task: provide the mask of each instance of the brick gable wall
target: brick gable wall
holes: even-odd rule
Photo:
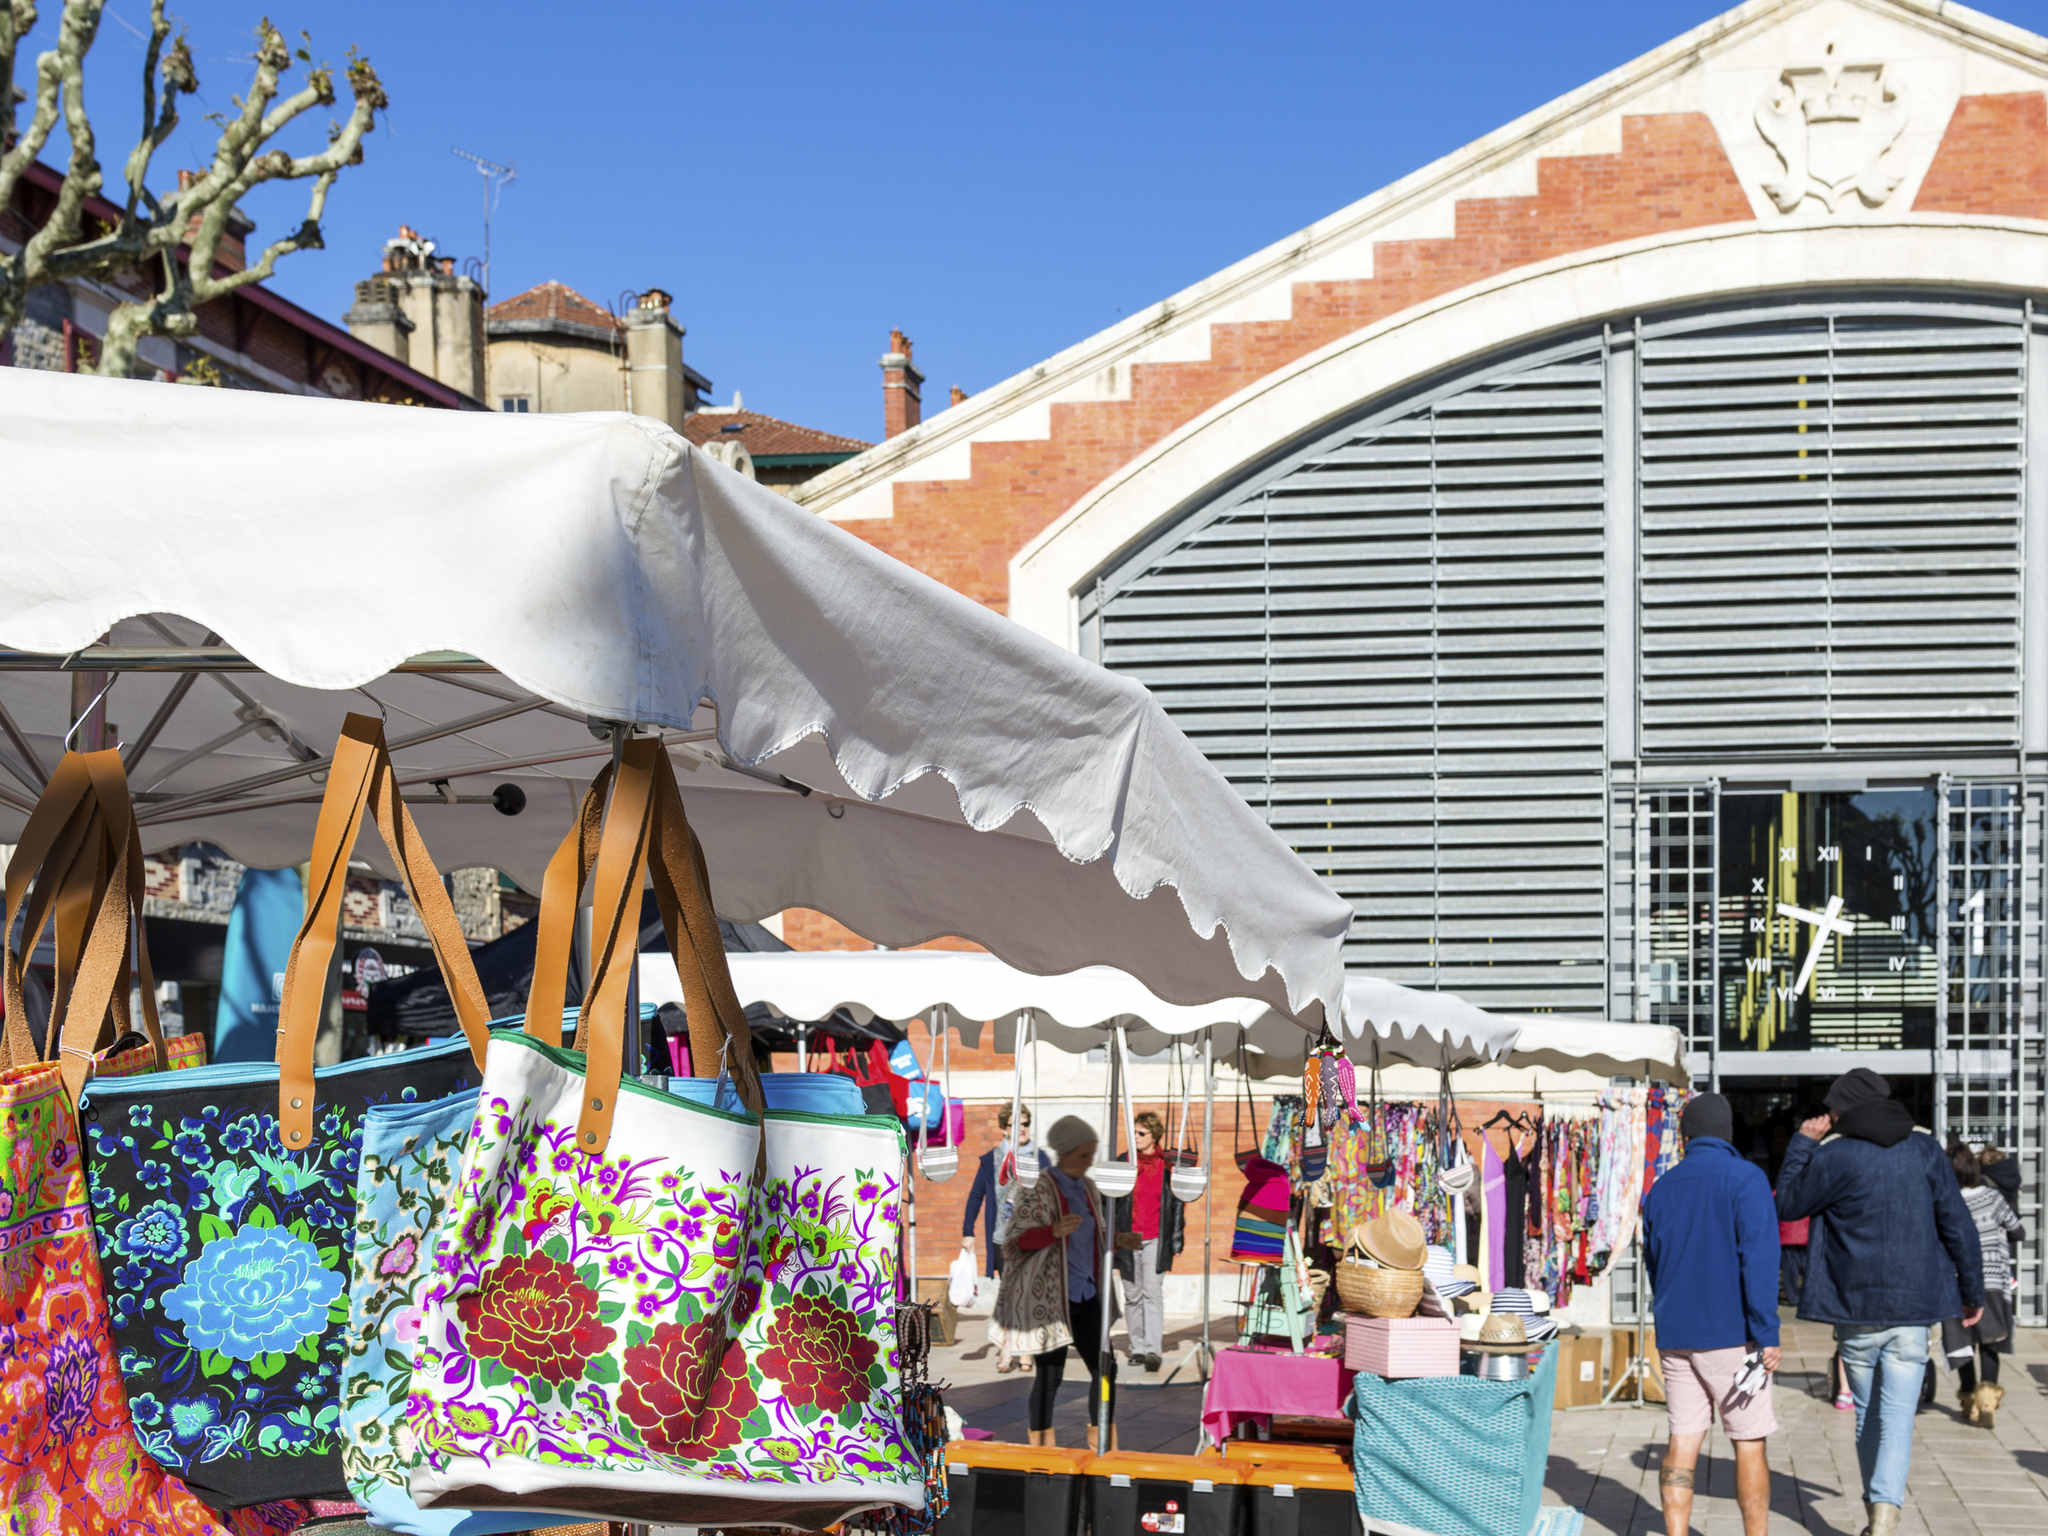
[[[1561,255],[1664,232],[1751,220],[1751,206],[1708,118],[1696,113],[1624,116],[1620,152],[1539,159],[1535,195],[1460,200],[1449,238],[1379,242],[1368,280],[1297,282],[1289,319],[1214,325],[1206,361],[1133,365],[1129,399],[1053,404],[1049,439],[973,444],[968,479],[896,482],[891,518],[845,525],[872,543],[999,611],[1006,609],[1008,560],[1107,475],[1199,414],[1248,385],[1343,336],[1467,284]],[[2024,92],[1962,97],[1915,203],[1915,210],[2048,218],[2048,95]]]
[[[2037,92],[1968,96],[1959,100],[1933,164],[1916,197],[1915,211],[1988,214],[2048,219],[2048,95]]]
[[[1374,250],[1374,277],[1357,281],[1297,283],[1289,319],[1216,325],[1207,361],[1135,365],[1128,400],[1052,405],[1050,440],[973,445],[971,478],[964,481],[898,482],[890,520],[847,524],[862,537],[1001,612],[1007,605],[1007,562],[1021,547],[1115,468],[1237,390],[1340,337],[1430,298],[1498,273],[1584,248],[1677,229],[1749,219],[1750,205],[1705,115],[1685,113],[1624,118],[1619,153],[1542,159],[1534,196],[1469,199],[1457,204],[1454,235],[1445,239],[1381,242]]]

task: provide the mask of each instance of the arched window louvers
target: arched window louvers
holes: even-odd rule
[[[1640,588],[1611,598],[1638,602],[1642,756],[1677,763],[2012,742],[2016,739],[2025,315],[2020,303],[1896,299],[1768,306],[1630,321],[1475,366],[1291,446],[1106,569],[1082,601],[1082,636],[1089,653],[1144,682],[1233,783],[1357,909],[1349,959],[1360,970],[1457,991],[1484,1005],[1604,1013],[1605,501],[1613,453],[1637,484]],[[1604,336],[1632,332],[1640,348],[1634,388],[1613,389]]]

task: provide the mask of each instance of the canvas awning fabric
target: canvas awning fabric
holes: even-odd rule
[[[1690,1082],[1681,1033],[1670,1026],[1613,1022],[1562,1015],[1536,1014],[1528,1015],[1498,1014],[1514,1031],[1514,1043],[1502,1058],[1504,1066],[1592,1072],[1604,1076],[1683,1084]]]
[[[889,946],[958,933],[1034,974],[1110,962],[1176,1005],[1249,995],[1312,1024],[1340,1009],[1341,945],[1353,913],[1252,811],[1137,684],[1069,654],[715,462],[659,423],[624,415],[457,413],[0,369],[0,549],[0,842],[11,840],[79,710],[72,673],[117,666],[101,706],[124,745],[151,846],[209,840],[251,865],[278,866],[306,856],[321,764],[347,711],[379,712],[433,852],[444,869],[495,865],[531,888],[608,746],[589,722],[631,723],[665,732],[723,915],[744,920],[810,906]]]
[[[761,1003],[792,1019],[821,1018],[841,1008],[858,1018],[901,1022],[939,1015],[959,1028],[966,1044],[979,1044],[986,1025],[995,1050],[1012,1051],[1020,1018],[1029,1015],[1039,1040],[1075,1053],[1100,1045],[1106,1031],[1121,1023],[1135,1051],[1148,1052],[1172,1038],[1211,1029],[1219,1057],[1245,1044],[1255,1076],[1282,1075],[1298,1071],[1309,1039],[1299,1024],[1256,998],[1235,998],[1192,1007],[1167,1003],[1134,976],[1104,965],[1049,976],[1025,973],[989,954],[949,951],[869,951],[796,952],[729,956],[729,965],[742,1003]],[[1416,990],[1368,978],[1351,978],[1346,987],[1347,1018],[1341,1033],[1355,1058],[1370,1063],[1375,1042],[1382,1064],[1460,1065],[1495,1058],[1512,1045],[1512,1031],[1492,1016],[1448,994]],[[641,965],[641,996],[656,1003],[681,999],[674,968],[651,956]]]

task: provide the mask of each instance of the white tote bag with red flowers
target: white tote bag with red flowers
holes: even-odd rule
[[[595,908],[599,954],[573,1052],[518,1032],[496,1036],[421,1322],[409,1415],[421,1456],[409,1484],[421,1508],[520,1509],[703,1526],[784,1524],[817,1529],[875,1505],[923,1506],[917,1459],[904,1436],[894,1321],[904,1144],[895,1120],[768,1112],[703,882],[703,867],[663,753],[636,741],[624,755],[597,859]],[[620,1077],[625,999],[643,869],[651,865],[688,1005],[694,1061],[706,1076],[730,1068],[709,1107]]]

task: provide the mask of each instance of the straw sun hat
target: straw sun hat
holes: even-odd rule
[[[1409,1212],[1391,1208],[1367,1223],[1359,1231],[1358,1245],[1371,1258],[1383,1267],[1401,1270],[1420,1270],[1424,1267],[1427,1251],[1420,1222]]]
[[[1461,1349],[1485,1353],[1527,1353],[1531,1346],[1521,1318],[1509,1314],[1493,1313],[1482,1316],[1470,1315],[1461,1321]]]

